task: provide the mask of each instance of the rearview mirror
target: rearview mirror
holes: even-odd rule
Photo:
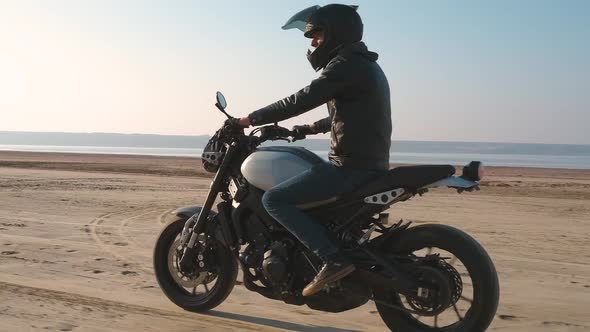
[[[223,94],[222,93],[218,91],[216,94],[216,97],[217,103],[221,109],[225,109],[227,107],[227,103],[225,98]]]

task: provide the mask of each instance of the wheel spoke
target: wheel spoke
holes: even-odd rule
[[[208,293],[210,292],[208,285],[205,283],[203,284],[207,294]]]
[[[462,321],[463,318],[462,318],[456,305],[454,304],[453,303],[453,308],[456,314],[459,319],[459,321]]]
[[[463,285],[467,287],[470,293],[473,286],[472,278],[463,262],[454,253],[443,250],[440,254],[438,246],[427,246],[411,253],[411,257],[424,258],[434,255],[444,263],[449,265],[441,264],[444,272],[448,272],[458,284],[456,290],[461,292],[465,291]],[[419,311],[423,308],[414,308],[407,296],[400,296],[401,304],[405,311],[409,313],[414,320],[419,321],[435,329],[441,329],[441,326],[445,326],[447,318],[438,317],[443,313],[439,312],[435,315],[426,314],[426,317]],[[452,307],[457,318],[456,322],[462,322],[465,318],[465,309],[458,309],[468,306],[453,302]],[[472,306],[474,302],[474,298],[469,293],[469,297],[462,294],[458,298]],[[455,280],[459,277],[460,281]],[[468,278],[467,281],[462,280]],[[467,309],[467,312],[472,309]],[[452,317],[452,312],[449,316]],[[450,309],[450,306],[446,308]]]
[[[418,314],[413,314],[415,315],[414,319],[418,321],[421,321],[422,323],[422,318],[424,317]]]
[[[454,265],[456,263],[457,259],[457,258],[454,254],[453,256],[448,263],[450,265]]]
[[[473,302],[473,300],[463,295],[462,295],[459,297],[465,301],[469,302],[471,305]]]
[[[197,286],[194,286],[192,290],[192,295],[196,295],[196,290]]]

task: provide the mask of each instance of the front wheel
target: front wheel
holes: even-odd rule
[[[197,271],[187,274],[180,271],[179,264],[183,249],[180,245],[180,235],[187,218],[180,218],[166,225],[160,235],[154,248],[154,269],[157,280],[162,290],[171,301],[180,307],[188,311],[199,312],[210,310],[223,302],[231,292],[236,281],[238,270],[237,262],[230,250],[217,241],[214,237],[204,233],[199,235],[197,244],[199,252],[195,259],[199,261],[195,263]]]
[[[491,323],[497,310],[499,298],[499,286],[497,274],[493,263],[481,245],[469,235],[453,227],[442,225],[421,225],[408,230],[393,243],[389,243],[383,250],[398,255],[406,255],[419,259],[425,258],[423,264],[412,271],[412,275],[424,285],[416,290],[414,294],[404,295],[377,289],[373,290],[378,311],[383,320],[392,331],[415,332],[484,332]]]

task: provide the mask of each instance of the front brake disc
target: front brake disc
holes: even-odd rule
[[[169,271],[174,281],[179,285],[186,288],[193,288],[203,283],[207,279],[208,273],[206,272],[197,272],[191,275],[188,275],[182,272],[179,267],[179,264],[183,249],[180,243],[180,239],[178,237],[173,243],[170,247],[167,260],[168,266]]]

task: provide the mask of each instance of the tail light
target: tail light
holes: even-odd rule
[[[478,161],[472,161],[467,165],[463,168],[463,172],[462,177],[469,180],[474,181],[479,181],[483,178],[484,174],[484,166],[482,162]]]

